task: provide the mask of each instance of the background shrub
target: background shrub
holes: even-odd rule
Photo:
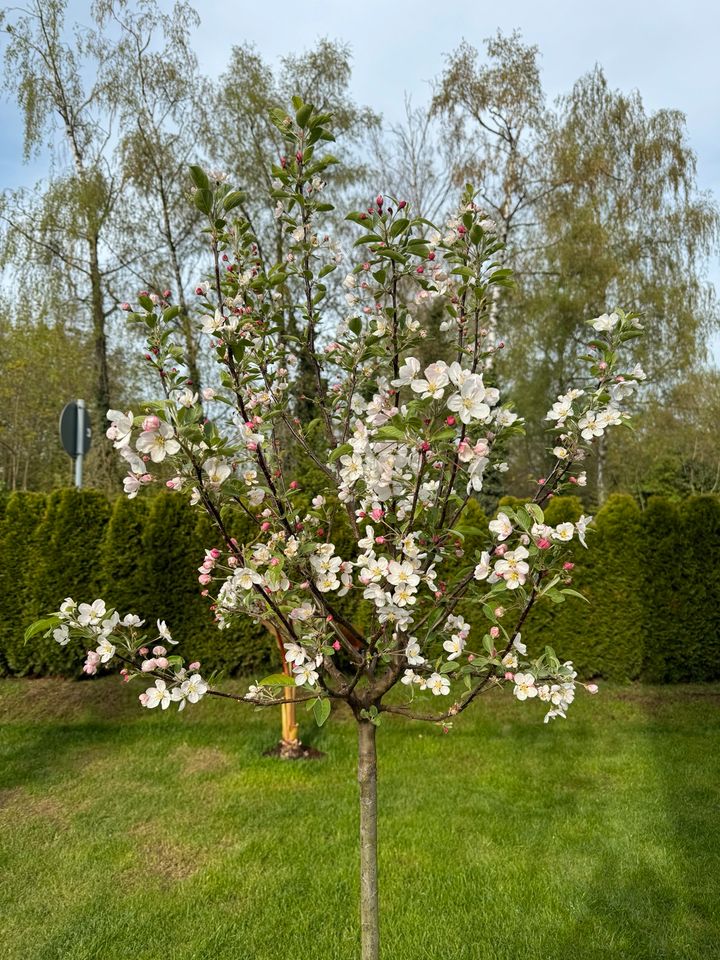
[[[166,619],[187,658],[201,660],[203,672],[248,673],[258,675],[279,669],[280,656],[273,638],[264,627],[241,616],[228,630],[218,630],[209,598],[202,597],[197,577],[206,550],[221,543],[205,514],[188,506],[180,496],[164,491],[146,499],[119,498],[111,505],[98,491],[69,489],[50,494],[15,493],[0,500],[0,675],[80,675],[84,650],[39,639],[23,646],[22,636],[28,623],[52,610],[68,595],[91,601],[100,595],[123,613],[136,612],[154,628],[155,619]],[[652,497],[643,513],[630,495],[612,495],[598,513],[585,550],[576,542],[571,585],[591,601],[589,605],[571,596],[559,604],[540,602],[524,628],[525,639],[534,645],[550,644],[562,657],[574,660],[581,676],[666,682],[720,680],[720,497],[692,497],[678,505]],[[442,576],[450,581],[486,543],[487,519],[479,503],[472,500],[458,525],[457,560],[450,560]],[[578,496],[553,498],[545,512],[549,524],[577,520],[584,507]],[[225,509],[222,520],[240,544],[254,538],[253,521],[240,510]],[[357,590],[337,602],[337,610],[363,630],[366,604]],[[300,521],[308,509],[311,485],[304,470],[295,505]],[[339,525],[334,539],[340,556],[349,553],[352,536],[349,522]],[[457,608],[472,624],[478,612],[465,602]],[[516,506],[523,501],[507,498],[500,506]]]
[[[46,499],[45,494],[14,492],[4,502],[3,516],[0,522],[0,674],[5,675],[22,673],[25,654],[22,642],[26,612],[30,604],[29,577],[32,566],[32,557],[35,532],[45,513]]]

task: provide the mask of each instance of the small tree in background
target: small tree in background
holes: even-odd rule
[[[367,209],[347,215],[358,226],[360,259],[344,276],[347,313],[333,332],[324,311],[329,279],[343,261],[343,253],[323,229],[323,217],[333,209],[325,197],[325,176],[336,160],[322,149],[332,138],[329,117],[295,97],[294,116],[277,109],[271,116],[287,147],[272,171],[272,203],[286,240],[281,260],[269,267],[260,257],[249,223],[232,215],[243,201],[221,176],[193,168],[196,206],[205,214],[213,267],[199,302],[203,329],[221,369],[223,389],[210,399],[220,413],[207,421],[188,382],[182,349],[174,340],[173,323],[178,307],[144,296],[129,318],[147,329],[146,361],[158,374],[163,396],[141,416],[111,410],[109,435],[130,467],[124,485],[129,497],[160,481],[206,511],[214,525],[216,544],[199,557],[200,581],[213,598],[220,628],[246,617],[271,624],[282,639],[297,701],[311,707],[319,726],[326,722],[334,705],[347,707],[357,723],[360,800],[361,939],[363,960],[379,958],[376,730],[386,713],[448,726],[481,694],[509,688],[519,701],[544,701],[547,720],[564,716],[576,693],[576,672],[549,647],[529,653],[520,632],[537,600],[568,597],[567,550],[576,539],[584,545],[590,517],[548,525],[542,508],[553,495],[572,486],[593,441],[627,418],[620,408],[645,375],[621,361],[623,344],[641,333],[636,319],[619,311],[592,320],[586,378],[559,397],[545,418],[555,428],[554,460],[527,503],[503,510],[486,526],[474,501],[491,471],[504,469],[497,452],[522,425],[483,372],[494,349],[486,324],[496,288],[510,283],[509,272],[497,266],[501,248],[495,228],[466,188],[456,214],[440,229],[410,213],[405,202],[379,194]],[[67,598],[56,615],[29,628],[28,637],[45,630],[61,645],[78,636],[90,642],[85,671],[117,659],[127,680],[144,675],[155,682],[139,696],[144,707],[181,708],[210,694],[266,707],[285,703],[288,674],[268,676],[241,695],[210,687],[197,668],[168,650],[175,642],[163,619],[153,640],[136,616]],[[411,304],[437,299],[454,342],[452,354],[423,366],[414,356],[425,334]],[[312,370],[314,419],[309,423],[297,417],[293,378]],[[304,476],[287,472],[288,436],[315,468],[312,490],[304,490]],[[225,517],[231,505],[250,519],[251,533],[243,543],[234,537]],[[290,335],[281,320],[289,295],[303,321],[301,334]],[[460,610],[473,612],[472,626]]]

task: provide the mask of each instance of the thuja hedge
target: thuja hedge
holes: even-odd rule
[[[162,493],[146,500],[119,498],[111,505],[105,496],[95,491],[60,490],[45,499],[39,494],[13,493],[7,500],[4,517],[0,521],[0,671],[6,675],[79,675],[84,651],[37,639],[23,645],[24,627],[42,614],[57,608],[66,595],[85,600],[101,596],[122,612],[135,612],[151,622],[158,618],[166,619],[176,637],[183,640],[183,655],[202,661],[204,674],[216,669],[256,672],[269,670],[278,660],[272,640],[264,630],[247,619],[232,629],[218,631],[208,599],[201,597],[197,571],[206,550],[217,542],[204,516],[171,493]]]
[[[35,640],[26,646],[21,639],[26,625],[70,595],[88,600],[100,595],[123,612],[134,611],[152,621],[162,616],[183,641],[184,654],[203,663],[203,672],[255,673],[278,668],[276,643],[263,628],[247,620],[228,630],[218,631],[207,599],[200,596],[196,569],[216,539],[205,516],[171,493],[130,501],[120,497],[112,503],[96,491],[61,490],[50,494],[14,493],[0,501],[0,674],[78,676],[83,651]],[[651,499],[643,512],[630,496],[612,495],[598,512],[587,552],[577,544],[572,586],[590,600],[589,605],[569,596],[564,604],[539,603],[524,628],[524,637],[533,644],[549,644],[564,657],[574,660],[582,676],[662,682],[720,679],[720,499],[712,496],[693,497],[678,505],[659,498]],[[457,533],[458,565],[483,542],[487,519],[475,503]],[[584,509],[578,497],[562,497],[549,503],[545,518],[552,524],[577,519]],[[248,535],[248,520],[241,512],[225,514],[225,523],[240,542]],[[362,623],[362,611],[352,593],[342,603],[343,613]],[[473,608],[459,609],[472,622]]]

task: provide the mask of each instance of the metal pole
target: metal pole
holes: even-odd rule
[[[83,455],[84,443],[85,421],[85,401],[79,398],[76,402],[77,409],[76,432],[75,480],[75,485],[78,489],[82,487],[83,470]]]

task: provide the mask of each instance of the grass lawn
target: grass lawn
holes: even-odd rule
[[[142,711],[136,704],[137,689],[106,679],[86,682],[0,681],[0,959],[5,960],[340,960],[358,957],[355,748],[353,723],[343,718],[316,732],[302,715],[306,739],[327,754],[320,761],[289,763],[261,756],[277,737],[278,715],[215,699],[183,712]],[[387,960],[556,960],[655,960],[690,960],[720,956],[720,686],[606,688],[595,698],[581,697],[566,722],[542,725],[543,704],[522,704],[493,693],[462,717],[448,736],[432,726],[386,720],[379,732],[382,953]]]

